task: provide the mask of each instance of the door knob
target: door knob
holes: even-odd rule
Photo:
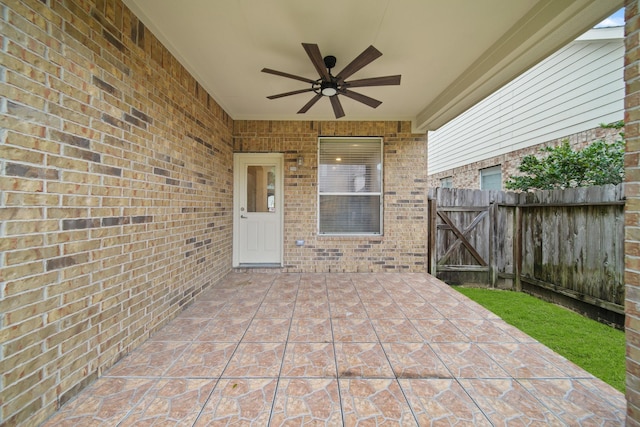
[[[243,219],[247,219],[248,217],[244,215],[241,215],[242,220]]]

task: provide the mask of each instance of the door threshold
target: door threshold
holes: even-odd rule
[[[282,264],[278,263],[241,263],[235,268],[282,268]]]

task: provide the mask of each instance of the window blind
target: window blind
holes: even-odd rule
[[[502,185],[501,170],[501,165],[492,167],[480,170],[480,188],[483,190],[501,190]]]
[[[320,140],[319,149],[318,185],[319,191],[319,233],[324,234],[382,234],[382,179],[383,175],[382,164],[382,144],[380,140],[363,140],[359,139],[347,140]]]
[[[320,156],[320,193],[379,192],[381,188],[381,155],[379,143],[346,143],[329,142],[321,143]]]

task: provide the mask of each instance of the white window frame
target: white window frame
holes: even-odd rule
[[[440,187],[443,188],[453,188],[453,176],[446,176],[448,177],[441,178],[440,181]]]
[[[317,233],[320,236],[382,236],[384,228],[384,213],[383,209],[384,203],[384,143],[382,137],[318,137],[318,148],[317,157],[318,161],[317,184]],[[368,142],[378,142],[380,146],[380,192],[369,192],[347,193],[325,192],[321,193],[320,176],[321,147],[323,143],[339,143],[352,144],[357,141]],[[380,201],[379,206],[380,211],[379,214],[380,221],[379,226],[380,232],[343,232],[337,233],[321,232],[320,227],[320,220],[321,216],[320,205],[320,199],[322,195],[351,195],[355,194],[363,196],[369,195],[370,196],[374,195],[379,196]]]
[[[502,190],[502,165],[496,165],[491,167],[485,168],[479,170],[480,176],[480,189],[485,190],[483,183],[484,183],[485,177],[496,175],[500,175],[500,187],[498,191]],[[488,189],[491,190],[497,190],[495,189]]]

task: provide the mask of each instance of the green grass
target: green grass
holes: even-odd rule
[[[625,392],[625,339],[624,332],[585,317],[561,307],[541,300],[524,293],[508,291],[454,286],[453,288],[480,304],[502,318],[506,322],[514,326],[620,391]]]

